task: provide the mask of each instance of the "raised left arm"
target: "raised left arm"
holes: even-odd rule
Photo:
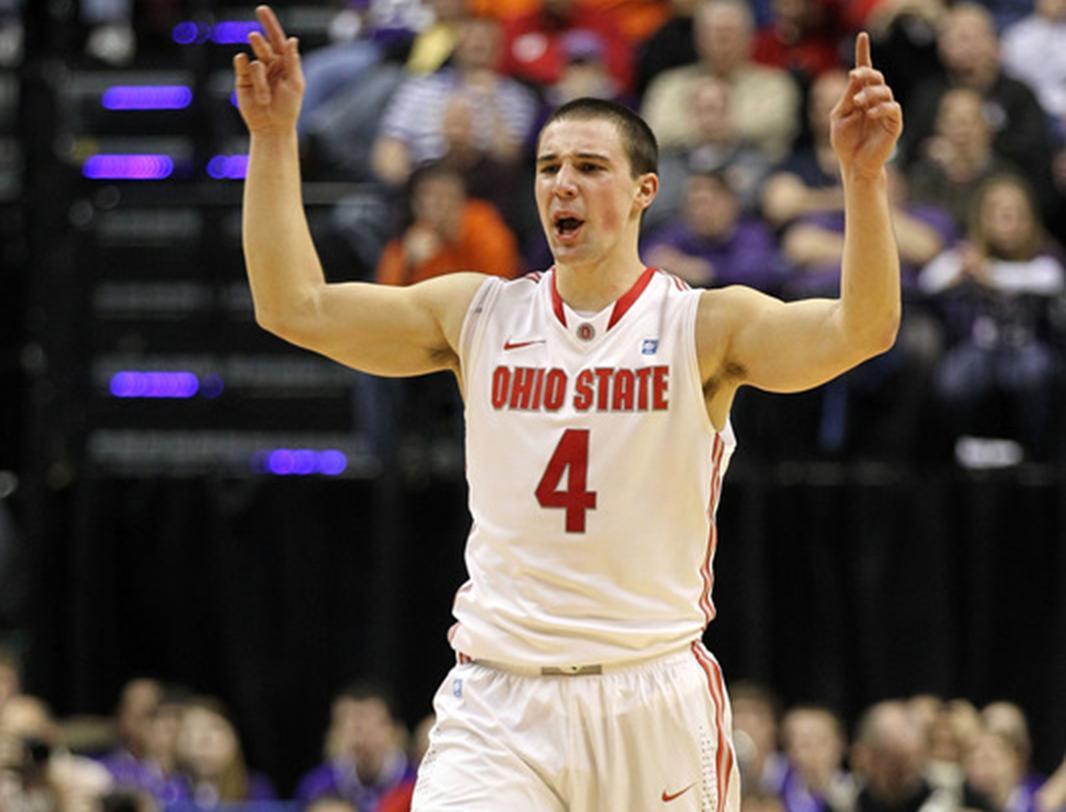
[[[872,68],[868,35],[861,33],[856,41],[856,67],[849,75],[849,84],[831,114],[832,145],[840,162],[845,204],[845,231],[839,299],[810,299],[789,304],[742,287],[707,292],[701,305],[698,339],[705,381],[723,372],[735,385],[746,384],[773,391],[797,391],[817,386],[872,356],[887,350],[894,342],[901,314],[898,252],[893,229],[884,167],[902,131],[902,113],[881,73]]]

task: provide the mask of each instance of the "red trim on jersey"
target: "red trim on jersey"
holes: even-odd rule
[[[674,285],[677,289],[683,291],[691,289],[691,286],[685,281],[675,274],[671,272],[661,269],[657,269],[657,271],[667,277]]]
[[[715,709],[715,721],[717,737],[716,758],[716,779],[717,811],[725,812],[724,805],[728,796],[728,786],[734,759],[731,742],[725,733],[725,713],[726,703],[723,677],[717,662],[703,647],[697,640],[691,644],[692,652],[706,676],[709,690]]]
[[[532,271],[519,278],[526,280],[534,282],[535,283],[539,283],[542,275],[541,271]]]
[[[560,322],[565,328],[567,325],[565,311],[563,305],[563,300],[558,292],[556,279],[557,271],[553,268],[551,274],[551,299],[553,311]]]
[[[611,329],[624,315],[636,301],[647,287],[655,273],[655,269],[647,267],[631,288],[616,301],[607,326],[607,330]]]
[[[708,514],[710,521],[710,527],[707,546],[704,560],[700,569],[700,573],[703,584],[703,589],[699,600],[699,604],[704,614],[705,622],[709,624],[715,616],[716,612],[711,596],[714,580],[712,564],[717,544],[716,517],[715,516],[721,481],[721,463],[724,456],[725,445],[720,434],[715,433],[712,449],[712,468],[711,487],[708,506]]]

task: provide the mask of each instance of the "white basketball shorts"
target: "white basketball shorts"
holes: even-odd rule
[[[603,668],[601,674],[543,675],[537,670],[473,662],[458,663],[449,673],[433,701],[437,717],[419,773],[411,812],[644,812],[651,809],[672,812],[740,812],[739,773],[731,741],[731,713],[720,666],[701,644],[695,643],[684,650],[633,665]]]

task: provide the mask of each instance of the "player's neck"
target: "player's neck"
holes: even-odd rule
[[[625,261],[609,258],[591,263],[576,263],[556,262],[556,286],[561,297],[572,309],[583,312],[597,312],[612,304],[632,287],[646,267],[635,252]]]

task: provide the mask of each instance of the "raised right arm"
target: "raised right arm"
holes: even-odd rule
[[[250,133],[250,152],[243,207],[243,246],[258,324],[290,342],[323,354],[352,367],[377,374],[393,376],[414,375],[458,366],[458,336],[468,305],[484,277],[478,274],[453,274],[404,289],[363,283],[327,284],[309,230],[302,202],[296,122],[304,90],[296,39],[286,39],[277,18],[267,6],[256,9],[267,39],[254,32],[249,39],[257,59],[239,53],[234,61],[239,108]]]

